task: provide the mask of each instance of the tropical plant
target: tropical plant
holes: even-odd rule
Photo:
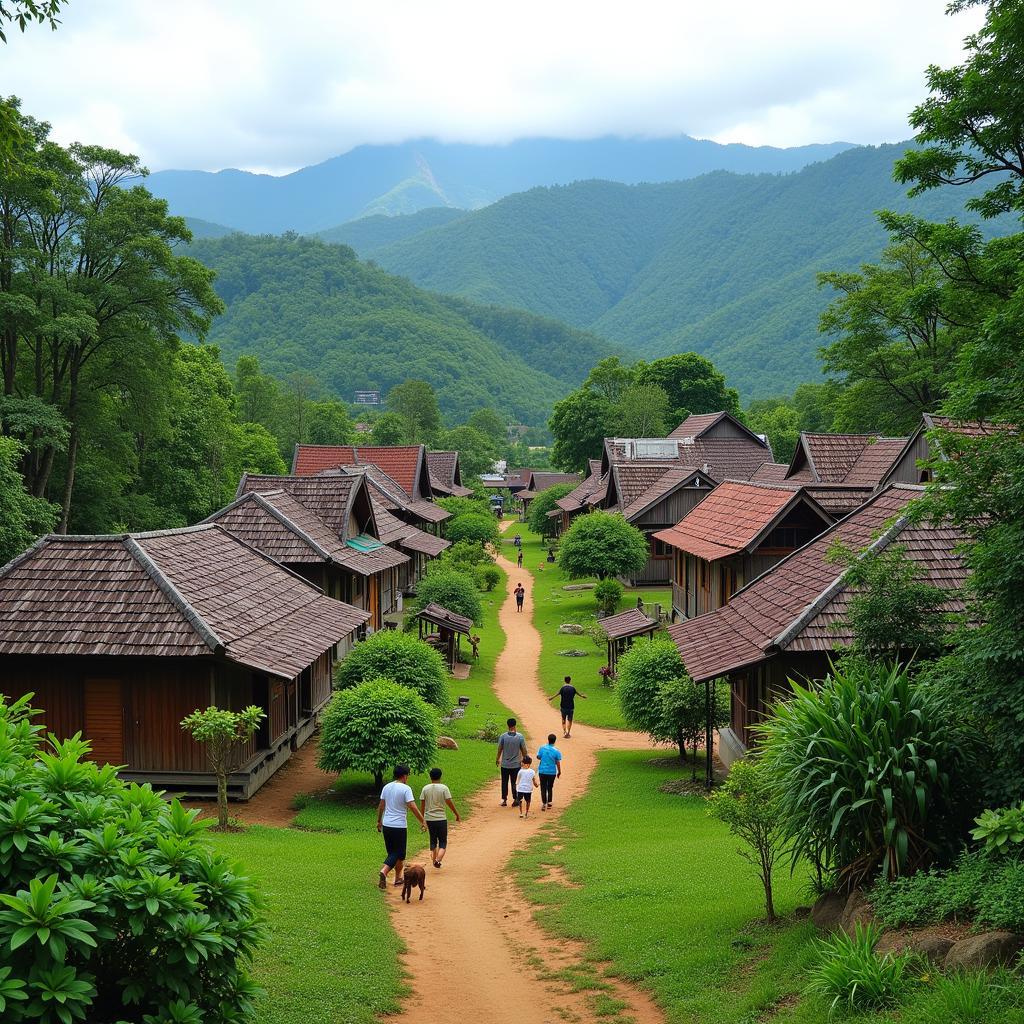
[[[743,842],[744,846],[738,851],[741,857],[756,868],[763,887],[767,922],[773,923],[776,919],[773,897],[773,870],[785,839],[774,781],[757,760],[744,759],[734,763],[723,785],[711,793],[708,800],[708,813],[728,827],[731,833]]]
[[[574,489],[576,485],[570,483],[556,484],[541,491],[531,502],[526,519],[527,524],[530,530],[546,538],[554,536],[558,527],[558,517],[549,517],[548,513],[556,509],[556,502]]]
[[[453,543],[469,541],[484,544],[497,542],[499,535],[499,530],[497,520],[493,514],[473,511],[461,513],[448,520],[445,524],[445,537]]]
[[[851,888],[881,872],[884,878],[911,873],[929,864],[954,841],[959,781],[968,776],[974,750],[973,739],[961,725],[949,701],[936,688],[914,681],[900,664],[888,666],[850,658],[834,666],[820,685],[802,685],[792,681],[793,697],[775,702],[760,729],[765,764],[779,791],[779,812],[790,839],[794,863],[803,856],[837,871],[840,883]]]
[[[877,925],[858,923],[852,936],[840,930],[817,942],[818,961],[809,969],[810,980],[805,993],[830,1001],[830,1016],[838,1010],[859,1011],[885,1008],[899,1002],[917,982],[918,959],[912,955],[888,953],[877,956],[874,950],[881,932]]]
[[[492,592],[500,581],[502,576],[501,570],[495,565],[491,563],[485,563],[475,567],[474,573],[477,583],[479,589],[486,592]]]
[[[202,835],[208,823],[176,800],[168,802],[150,788],[122,782],[116,768],[87,761],[90,745],[79,737],[43,740],[44,730],[31,722],[35,714],[26,696],[15,701],[0,700],[0,943],[4,950],[0,972],[0,1017],[6,1023],[72,1024],[76,1021],[203,1021],[212,1024],[235,1024],[251,1017],[256,989],[244,971],[262,937],[260,898],[239,866],[214,850]]]
[[[436,708],[445,710],[452,705],[447,683],[448,673],[440,654],[411,634],[394,631],[378,631],[354,647],[336,669],[335,682],[338,689],[347,689],[375,679],[386,678],[397,684],[411,689]]]
[[[211,706],[203,710],[197,709],[182,720],[181,727],[205,748],[208,761],[217,778],[218,822],[219,827],[226,827],[229,823],[227,784],[228,775],[239,767],[244,745],[253,735],[266,715],[260,707],[252,705],[238,712]]]
[[[971,831],[972,838],[981,844],[986,853],[1002,854],[1024,852],[1024,802],[1012,806],[996,810],[986,809],[975,820],[976,827]]]
[[[414,772],[424,771],[436,759],[438,724],[438,713],[415,691],[384,678],[377,678],[335,693],[322,714],[318,765],[323,771],[337,773],[350,770],[372,773],[376,787],[382,786],[386,769],[401,763],[408,765]]]
[[[620,514],[601,511],[594,511],[577,517],[561,539],[557,562],[571,579],[596,577],[602,580],[608,577],[627,576],[641,571],[647,564],[649,553],[648,543],[642,532],[627,522]]]
[[[475,575],[471,572],[463,572],[441,566],[430,571],[417,585],[417,595],[414,609],[419,610],[432,602],[470,619],[478,625],[482,622],[483,610]]]
[[[659,698],[662,684],[684,677],[686,672],[677,648],[666,636],[657,636],[652,639],[639,639],[618,659],[617,697],[624,719],[631,728],[645,733],[655,740],[676,740],[673,734],[665,735],[664,720]]]
[[[593,591],[599,614],[606,616],[616,612],[623,596],[624,590],[621,584],[616,579],[603,579],[595,586]]]

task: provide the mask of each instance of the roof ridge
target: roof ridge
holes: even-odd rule
[[[334,562],[334,557],[310,535],[297,524],[285,513],[279,509],[266,499],[265,495],[258,492],[252,492],[256,502],[262,506],[287,529],[297,536],[308,545],[321,557],[328,561]],[[305,509],[309,514],[319,518],[311,509]],[[330,527],[323,522],[324,527],[330,531]],[[269,492],[278,494],[285,492]]]
[[[210,650],[214,653],[225,653],[226,646],[213,629],[167,577],[152,558],[139,543],[136,535],[128,534],[123,537],[123,545],[161,592],[181,613]],[[153,536],[166,535],[167,532],[155,532],[148,535],[137,535],[146,540]]]

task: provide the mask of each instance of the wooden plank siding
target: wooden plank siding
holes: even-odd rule
[[[918,467],[917,462],[928,458],[930,453],[928,440],[924,433],[919,433],[886,477],[886,482],[893,482],[915,484],[924,483],[931,479],[929,472]]]
[[[655,539],[652,534],[673,525],[681,519],[711,492],[710,488],[684,487],[667,496],[642,514],[632,519],[631,523],[643,532],[647,538],[649,547],[648,562],[640,572],[626,579],[629,585],[657,585],[664,586],[670,583],[673,577],[673,563],[672,552],[660,541]]]

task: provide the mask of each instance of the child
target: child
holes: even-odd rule
[[[517,556],[517,568],[522,568],[523,562],[523,551],[520,549]]]
[[[457,822],[462,820],[453,802],[451,793],[447,786],[441,782],[442,770],[436,767],[430,770],[430,783],[422,788],[420,799],[420,807],[430,835],[430,847],[433,865],[440,869],[447,850],[448,829],[447,808],[451,809]]]
[[[524,756],[522,762],[522,767],[517,774],[516,789],[519,803],[520,817],[528,818],[532,796],[532,789],[540,786],[535,772],[531,767],[532,757]]]

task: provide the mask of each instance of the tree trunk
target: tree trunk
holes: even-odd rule
[[[69,441],[67,455],[67,464],[62,502],[62,512],[58,532],[66,535],[68,527],[76,467],[79,438],[79,431],[77,423],[72,421],[69,436]]]
[[[227,782],[227,773],[226,768],[222,768],[217,771],[218,797],[218,827],[225,828],[229,824],[228,807]]]
[[[693,745],[693,757],[691,765],[692,774],[691,781],[696,781],[696,768],[698,753],[698,746],[696,738],[694,738]]]
[[[686,761],[686,739],[681,730],[677,731],[677,743],[679,750],[681,760],[684,766]]]
[[[762,857],[762,879],[765,895],[766,919],[769,924],[775,923],[776,919],[773,898],[772,871],[772,865],[768,863]]]
[[[383,787],[384,781],[383,771],[374,771],[374,777],[375,787],[379,790]]]

